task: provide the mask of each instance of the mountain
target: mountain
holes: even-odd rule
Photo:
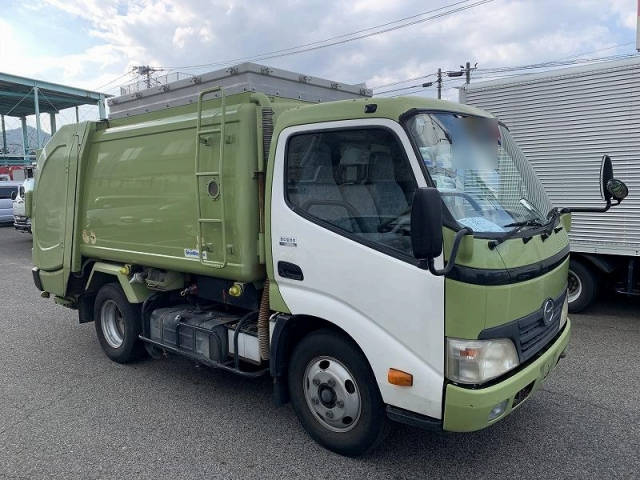
[[[22,131],[20,127],[15,129],[7,130],[6,133],[7,146],[9,154],[23,154],[22,135]],[[31,149],[35,147],[37,135],[37,129],[28,125],[27,128],[27,136],[29,140],[29,144]],[[44,146],[51,137],[47,132],[41,130],[41,145]],[[0,135],[0,152],[2,149],[2,138]]]

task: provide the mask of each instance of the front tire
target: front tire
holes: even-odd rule
[[[568,280],[568,304],[569,312],[574,313],[580,312],[587,308],[592,303],[596,296],[598,285],[598,280],[596,275],[593,270],[580,261],[575,260],[571,260],[569,269]]]
[[[111,283],[103,286],[99,291],[96,297],[94,307],[94,321],[98,340],[105,354],[112,360],[119,363],[128,363],[140,358],[144,350],[138,337],[141,332],[141,316],[139,306],[129,303],[121,287],[116,283]]]
[[[318,330],[303,338],[293,351],[290,364],[288,379],[290,396],[293,407],[302,425],[312,438],[325,447],[337,453],[348,456],[361,455],[375,446],[383,437],[385,418],[384,405],[374,376],[367,361],[355,344],[344,336],[329,330]]]

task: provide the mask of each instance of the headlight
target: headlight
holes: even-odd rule
[[[568,316],[568,294],[566,294],[561,313],[559,326],[559,330],[563,330],[562,329],[566,323]]]
[[[474,384],[481,384],[499,376],[516,367],[519,363],[517,352],[513,342],[508,339],[482,340],[470,340],[447,338],[447,357],[446,374],[447,378],[457,383]]]

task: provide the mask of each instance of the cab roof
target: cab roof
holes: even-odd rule
[[[294,125],[351,119],[370,118],[385,118],[398,121],[402,115],[412,110],[442,111],[465,114],[489,118],[494,118],[490,113],[468,105],[447,101],[414,96],[392,98],[378,97],[348,100],[315,104],[304,104],[290,109],[282,113],[278,120],[278,130]],[[370,113],[365,113],[365,107],[369,105],[375,105],[375,110]],[[374,110],[372,106],[367,110]]]

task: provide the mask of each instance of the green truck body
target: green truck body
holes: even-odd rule
[[[66,296],[69,273],[81,271],[82,258],[93,258],[192,273],[208,274],[243,282],[263,281],[264,277],[263,239],[260,233],[258,201],[259,178],[264,172],[261,129],[262,108],[251,99],[251,93],[229,99],[224,109],[224,144],[221,149],[222,130],[221,126],[222,110],[219,99],[204,101],[200,129],[197,124],[197,105],[174,108],[169,111],[98,123],[85,123],[63,126],[40,156],[38,167],[38,189],[33,205],[39,230],[34,251],[34,263],[41,268],[44,289],[58,296]],[[291,108],[292,102],[273,100],[269,114]],[[220,192],[213,197],[208,190],[213,182]]]

